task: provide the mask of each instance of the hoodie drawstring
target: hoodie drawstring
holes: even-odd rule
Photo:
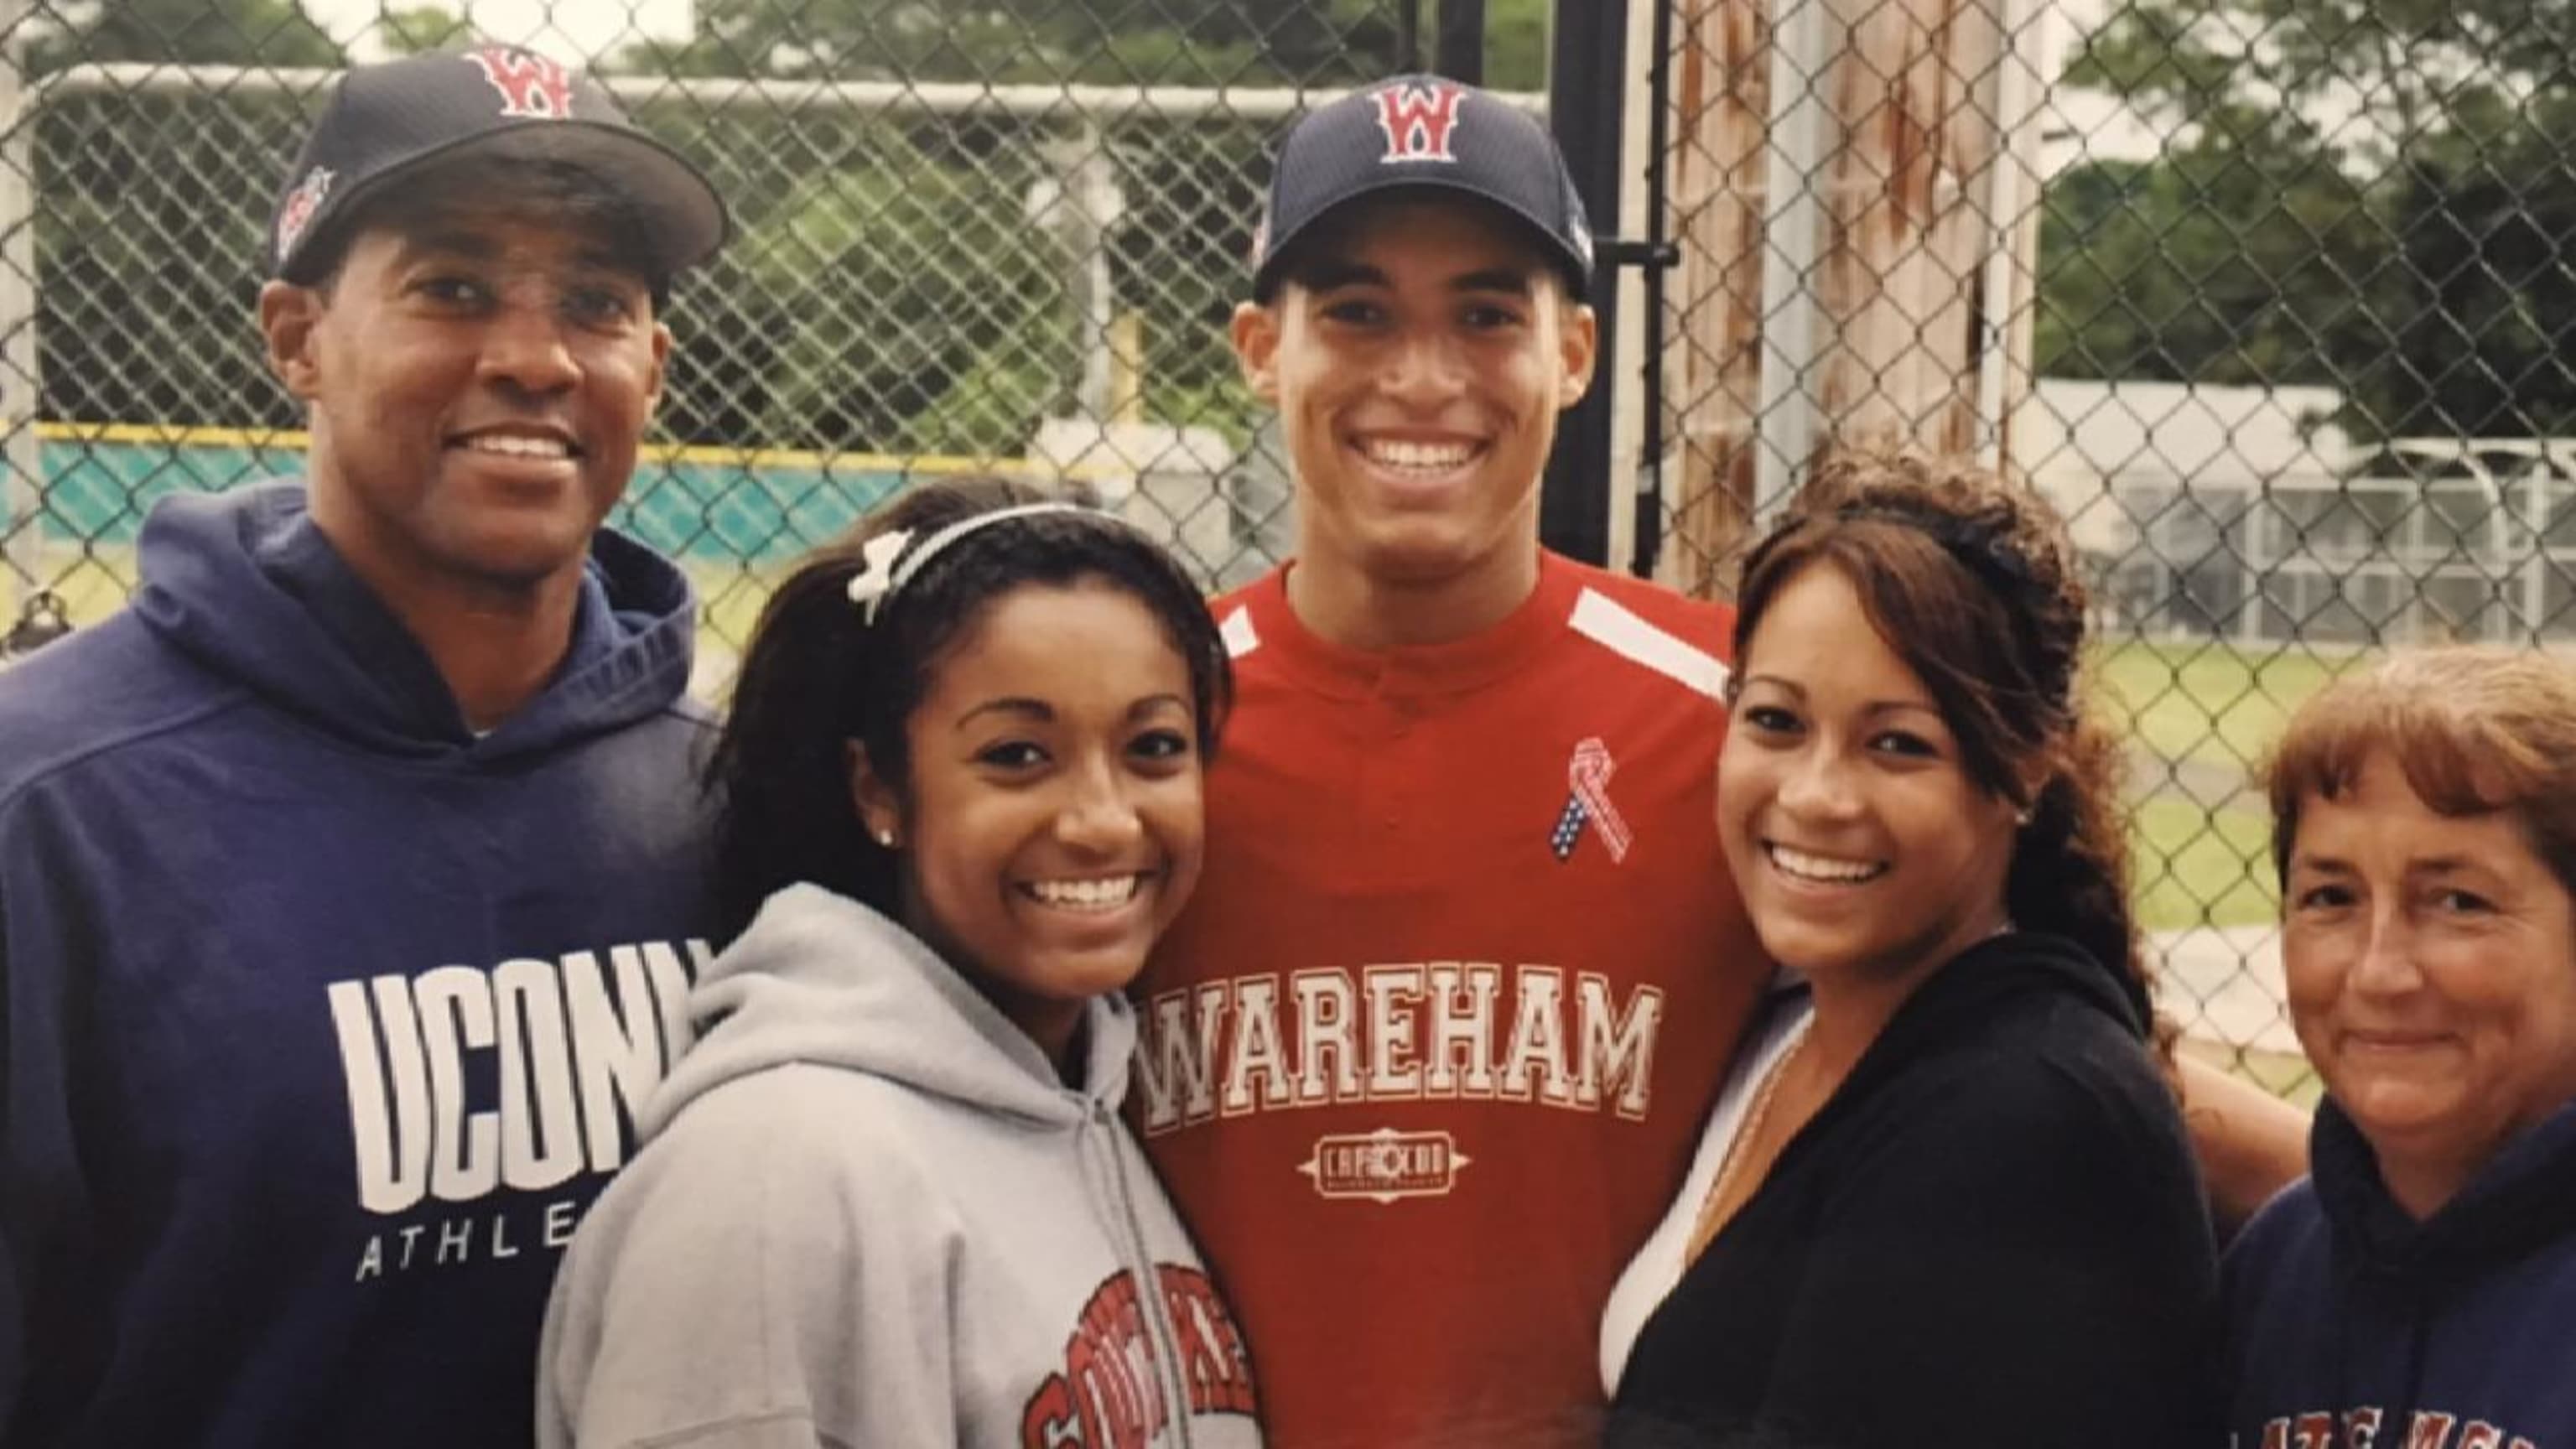
[[[1105,1104],[1093,1102],[1083,1135],[1102,1147],[1112,1190],[1114,1214],[1122,1232],[1121,1250],[1136,1281],[1152,1345],[1158,1390],[1163,1394],[1179,1449],[1189,1449],[1193,1442],[1191,1408],[1177,1348],[1177,1335],[1170,1322],[1158,1271],[1140,1225],[1119,1142],[1119,1125],[1112,1109]]]

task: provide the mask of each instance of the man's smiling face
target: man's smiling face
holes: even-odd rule
[[[1416,194],[1355,204],[1347,218],[1297,245],[1299,254],[1271,302],[1239,308],[1233,334],[1251,384],[1279,410],[1296,477],[1303,560],[1326,556],[1384,584],[1441,587],[1498,567],[1516,567],[1535,546],[1540,483],[1561,410],[1580,399],[1589,378],[1596,339],[1592,313],[1571,300],[1528,224],[1480,201]]]
[[[624,491],[660,389],[670,334],[655,319],[651,285],[596,226],[534,220],[528,210],[467,204],[426,223],[376,227],[356,233],[332,279],[316,288],[287,288],[263,312],[282,377],[312,411],[314,505],[337,543],[370,578],[457,578],[500,587],[526,586],[580,567],[592,532]]]

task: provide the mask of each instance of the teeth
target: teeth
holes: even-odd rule
[[[1123,905],[1135,896],[1141,877],[1132,874],[1107,879],[1035,881],[1026,884],[1023,889],[1046,905],[1079,910],[1107,910]]]
[[[1394,440],[1372,440],[1362,445],[1365,455],[1373,462],[1382,466],[1426,472],[1446,471],[1464,465],[1475,455],[1475,447],[1464,443],[1430,443]]]
[[[510,434],[482,434],[469,437],[463,441],[463,446],[469,450],[507,456],[558,459],[570,457],[570,449],[561,439]]]
[[[1881,873],[1883,866],[1877,863],[1843,860],[1809,853],[1775,844],[1770,846],[1771,859],[1785,872],[1799,878],[1838,883],[1854,883],[1869,879]]]

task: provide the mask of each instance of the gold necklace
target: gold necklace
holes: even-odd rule
[[[1781,1081],[1808,1041],[1808,1034],[1802,1032],[1762,1079],[1721,1162],[1716,1177],[1702,1203],[1686,1253],[1685,1265],[1695,1262],[1712,1241],[1719,1227],[1715,1211],[1750,1154],[1749,1145],[1765,1127]]]

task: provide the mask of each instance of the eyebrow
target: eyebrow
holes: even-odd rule
[[[423,258],[446,254],[480,262],[488,262],[499,258],[506,250],[486,235],[470,231],[442,230],[405,237],[397,255],[405,262],[416,262]],[[575,267],[583,270],[624,274],[632,270],[631,265],[622,261],[613,249],[597,245],[585,245],[573,253],[570,260]]]
[[[2465,856],[2439,856],[2410,860],[2405,863],[2403,874],[2410,877],[2446,876],[2464,873],[2491,875],[2490,869]],[[2333,874],[2359,874],[2357,866],[2341,857],[2294,851],[2290,860],[2291,868]]]
[[[1911,699],[1892,699],[1867,702],[1862,713],[1870,715],[1901,711],[1926,713],[1940,718],[1939,706],[1929,700]],[[1762,674],[1747,676],[1744,682],[1746,687],[1758,684],[1768,684],[1803,702],[1809,695],[1803,686],[1776,675]]]
[[[1029,718],[1042,722],[1052,722],[1056,717],[1055,709],[1044,701],[1027,697],[1007,696],[984,701],[967,710],[959,716],[955,727],[962,731],[981,716],[988,714],[1005,714]]]
[[[1390,279],[1382,269],[1360,261],[1327,259],[1317,262],[1304,279],[1308,291],[1323,292],[1351,286],[1390,286]],[[1526,298],[1536,295],[1530,272],[1505,268],[1493,268],[1462,274],[1449,280],[1448,290],[1458,293],[1502,293]]]
[[[452,254],[474,260],[488,260],[498,255],[501,249],[489,237],[469,231],[446,230],[405,235],[399,249],[399,255],[406,261],[439,254]]]
[[[961,732],[982,715],[998,713],[1049,723],[1058,719],[1057,711],[1047,702],[1032,697],[1004,696],[982,702],[964,712],[958,719],[956,727]],[[1128,709],[1124,717],[1131,722],[1166,707],[1189,711],[1189,702],[1179,695],[1167,692],[1139,698]]]

